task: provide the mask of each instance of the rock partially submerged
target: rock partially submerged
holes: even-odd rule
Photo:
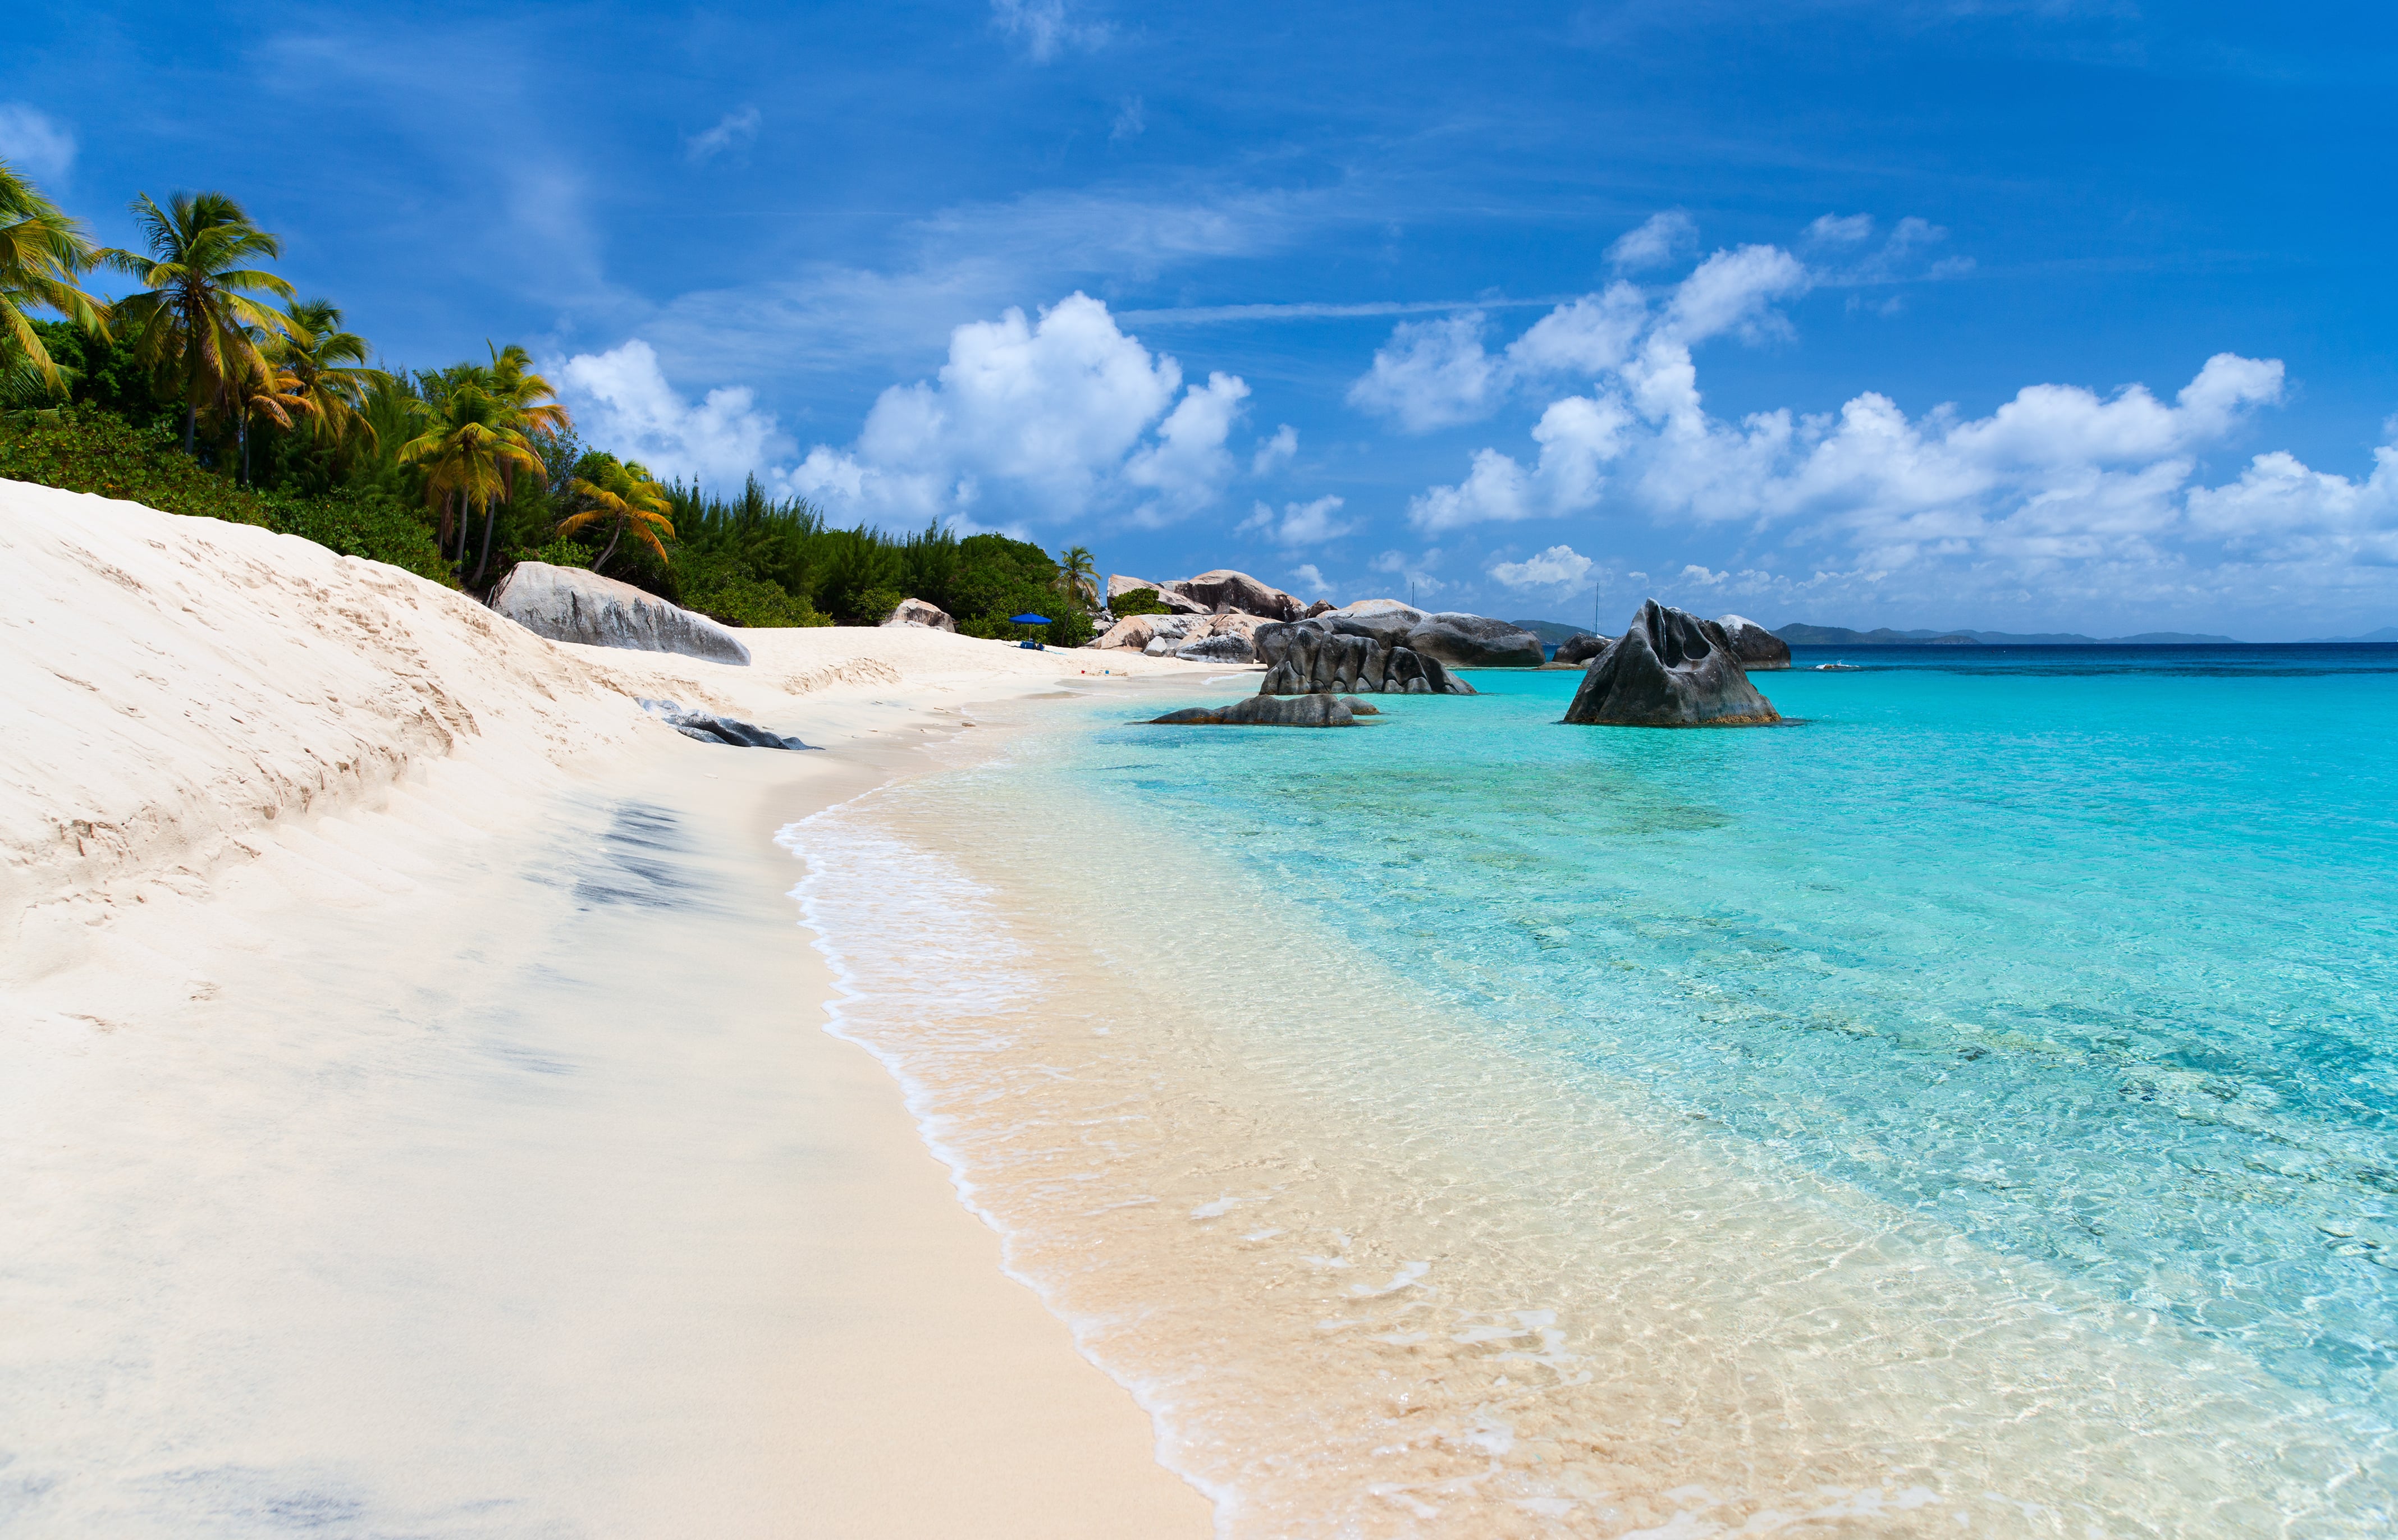
[[[1169,713],[1152,720],[1152,725],[1248,725],[1313,728],[1354,727],[1358,724],[1350,704],[1327,693],[1312,693],[1287,697],[1262,695],[1247,697],[1223,708],[1193,707]]]
[[[885,627],[912,626],[955,633],[958,627],[954,619],[937,607],[920,599],[909,597],[896,606],[881,624]]]
[[[1624,636],[1607,647],[1590,666],[1563,719],[1568,724],[1654,726],[1756,725],[1780,721],[1779,714],[1747,679],[1720,624],[1650,601],[1644,602]]]
[[[493,610],[554,641],[687,655],[724,663],[746,665],[751,662],[749,651],[729,628],[630,585],[586,570],[526,560],[518,564],[493,593],[489,603]]]
[[[1309,620],[1259,627],[1254,638],[1259,659],[1269,665],[1260,691],[1262,695],[1298,695],[1327,691],[1351,693],[1474,694],[1474,688],[1453,676],[1438,659],[1421,654],[1405,644],[1408,624],[1381,615],[1350,617],[1337,611]]]
[[[640,707],[686,736],[703,743],[794,751],[818,749],[796,738],[778,735],[752,724],[688,709],[672,701],[641,699]]]
[[[1559,645],[1552,661],[1557,665],[1586,664],[1611,645],[1612,639],[1587,633],[1577,633]]]
[[[1753,621],[1737,615],[1725,615],[1718,621],[1745,672],[1785,670],[1791,667],[1791,654],[1787,643]]]
[[[1408,632],[1405,644],[1413,651],[1454,668],[1539,668],[1547,659],[1538,636],[1508,622],[1458,612],[1440,612],[1427,616]]]

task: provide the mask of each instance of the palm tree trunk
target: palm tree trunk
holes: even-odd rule
[[[182,434],[183,449],[188,458],[195,453],[195,437],[196,408],[187,402],[183,416]]]
[[[487,500],[485,505],[485,523],[479,556],[474,577],[469,581],[468,587],[473,587],[480,583],[488,565],[496,511],[496,503]]]
[[[250,485],[250,444],[247,427],[247,416],[236,428],[239,446],[239,482],[246,487]]]
[[[596,573],[602,569],[606,562],[612,556],[624,530],[625,521],[620,518],[616,524],[608,546],[591,569]]]

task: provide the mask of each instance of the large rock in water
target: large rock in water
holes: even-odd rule
[[[1293,596],[1270,586],[1246,573],[1219,569],[1190,579],[1166,583],[1161,591],[1161,599],[1171,591],[1208,611],[1247,613],[1277,621],[1298,620],[1307,608]]]
[[[1612,644],[1612,638],[1603,637],[1587,633],[1577,633],[1559,645],[1552,661],[1558,664],[1583,664],[1596,657]]]
[[[1610,645],[1590,666],[1563,719],[1566,723],[1653,726],[1748,725],[1779,722],[1779,715],[1747,679],[1721,625],[1650,601],[1645,601],[1624,636]]]
[[[1473,687],[1455,677],[1438,659],[1419,653],[1404,643],[1411,628],[1407,622],[1381,615],[1348,616],[1337,611],[1309,620],[1260,626],[1253,636],[1258,658],[1269,665],[1260,695],[1300,695],[1322,691],[1369,693],[1475,694]]]
[[[1327,693],[1309,693],[1287,698],[1265,695],[1248,697],[1223,708],[1190,707],[1152,719],[1152,725],[1253,725],[1322,728],[1356,726],[1355,716],[1347,703]]]
[[[1406,644],[1412,650],[1453,667],[1506,667],[1539,668],[1547,659],[1538,636],[1506,622],[1457,612],[1429,614],[1408,633]]]
[[[1785,670],[1791,667],[1791,656],[1788,644],[1757,623],[1737,615],[1725,615],[1715,622],[1722,629],[1734,654],[1745,672]]]
[[[751,662],[749,651],[729,628],[627,584],[584,569],[519,561],[490,598],[491,609],[553,641],[689,655],[724,663],[747,665]]]

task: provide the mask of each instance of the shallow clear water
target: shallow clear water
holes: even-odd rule
[[[1685,734],[1551,727],[1579,675],[1476,673],[1481,698],[1395,703],[1387,726],[1304,745],[1261,730],[1164,741],[1135,730],[1102,734],[1107,767],[1088,770],[1333,916],[1354,939],[1499,1028],[1560,1031],[1578,1053],[1818,1170],[1936,1217],[1992,1249],[2034,1252],[2113,1292],[2238,1342],[2293,1383],[2398,1409],[2398,649],[1907,649],[1903,657],[1803,649],[1794,671],[1758,676],[1795,728]],[[1837,656],[1870,668],[1826,675],[1807,665]]]
[[[1584,1367],[1542,1391],[1553,1430],[1596,1421],[1630,1431],[1682,1418],[1620,1396],[1603,1405],[1592,1375],[1675,1373],[1652,1332],[1608,1312],[1720,1302],[1745,1336],[1724,1362],[1726,1408],[1762,1367],[1785,1386],[1771,1430],[1727,1413],[1743,1480],[1783,1507],[1721,1508],[1728,1467],[1664,1442],[1580,1485],[1540,1485],[1538,1461],[1511,1475],[1510,1520],[1620,1533],[1642,1514],[1677,1523],[1788,1520],[1795,1472],[1875,1446],[1880,1492],[2011,1488],[2133,1531],[2366,1533],[2389,1516],[2388,1426],[2398,1406],[2398,649],[1800,649],[1799,669],[1757,680],[1794,724],[1695,733],[1554,726],[1578,676],[1475,674],[1478,697],[1391,699],[1383,721],[1352,732],[1162,729],[1121,699],[987,767],[896,793],[880,813],[883,834],[912,832],[959,863],[936,909],[957,952],[931,988],[862,982],[858,1031],[936,1091],[922,1096],[1020,1262],[1263,1533],[1475,1533],[1482,1507],[1340,1506],[1389,1450],[1322,1435],[1313,1486],[1232,1442],[1313,1440],[1256,1409],[1344,1374],[1448,1386],[1445,1442],[1462,1459],[1527,1416],[1499,1369],[1468,1396],[1440,1371],[1390,1358],[1423,1332],[1384,1332],[1379,1358],[1243,1341],[1238,1314],[1168,1332],[1173,1279],[1219,1265],[1181,1230],[1044,1207],[1008,1175],[1025,1119],[1074,1122],[1060,1085],[1079,1082],[1160,1132],[1075,1180],[1121,1181],[1133,1209],[1213,1192],[1192,1095],[1274,1151],[1260,1191],[1346,1243],[1381,1232],[1405,1306],[1443,1316],[1445,1341],[1527,1337]],[[1797,1324],[1861,1290],[1801,1302],[1760,1239],[1847,1225],[1895,1249],[1863,1291],[1891,1364],[1946,1357],[1971,1324],[2021,1307],[2081,1336],[2033,1335],[1934,1384],[1843,1380]],[[1195,1028],[1110,1050],[1132,1057],[1067,1065],[1063,1036],[1213,990]],[[2041,1404],[2063,1409],[2017,1459],[1992,1430],[2008,1357],[2057,1355]],[[2108,1442],[2134,1416],[2076,1380],[2076,1363],[2157,1419],[2145,1447],[2202,1453],[2150,1473]],[[1068,998],[1035,1001],[1038,956],[1082,950],[1092,977]],[[871,852],[823,844],[826,909],[872,877]],[[2239,1494],[2202,1491],[2207,1447],[2240,1451],[2262,1475]],[[1887,1412],[1808,1420],[1844,1383],[1887,1388]],[[971,1047],[936,1064],[920,1028],[943,1013],[978,1023]],[[1672,1479],[1672,1460],[1716,1483],[1715,1497],[1620,1506]],[[1680,1214],[1686,1255],[1669,1264],[1623,1239]],[[1379,1150],[1313,1195],[1293,1173]],[[1739,1178],[1661,1172],[1678,1146]],[[1005,1134],[977,1144],[975,1107],[1006,1104]],[[1280,1380],[1246,1364],[1317,1354],[1314,1369]],[[1004,982],[975,994],[977,957],[1010,958]],[[1739,1203],[1678,1209],[1690,1191],[1745,1191]],[[1367,1414],[1326,1390],[1316,1423]]]

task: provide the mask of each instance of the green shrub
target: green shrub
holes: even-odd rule
[[[1136,589],[1116,596],[1107,607],[1118,620],[1130,616],[1168,613],[1170,609],[1162,600],[1156,589]]]
[[[520,559],[539,561],[556,567],[589,569],[595,557],[594,553],[587,547],[570,536],[556,538],[547,544],[535,549]]]
[[[881,587],[866,591],[856,600],[858,623],[881,625],[908,596],[892,588]]]

